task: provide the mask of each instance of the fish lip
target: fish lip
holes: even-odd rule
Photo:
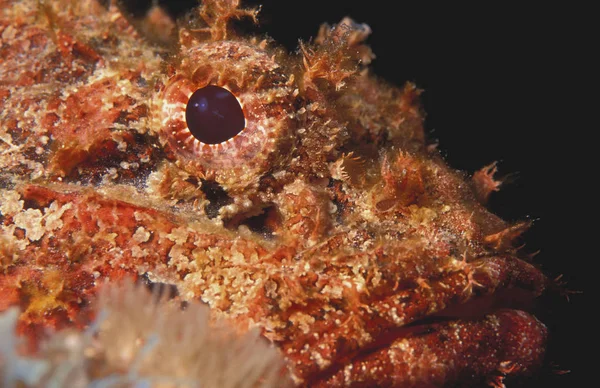
[[[505,309],[509,309],[520,310],[528,312],[533,312],[536,307],[536,301],[539,295],[535,290],[527,289],[519,287],[508,287],[499,289],[492,293],[476,296],[463,303],[455,304],[410,324],[417,324],[428,319],[476,319],[493,312]]]
[[[434,333],[445,326],[460,323],[484,321],[490,315],[509,313],[524,315],[533,319],[541,325],[542,337],[546,337],[545,326],[535,318],[536,301],[539,295],[536,291],[519,287],[501,288],[492,293],[474,297],[464,303],[456,304],[400,327],[387,329],[371,342],[360,348],[351,354],[338,360],[332,365],[315,376],[311,376],[306,382],[310,384],[326,382],[337,373],[345,368],[345,366],[366,358],[371,354],[390,348],[393,344],[405,339],[416,338]],[[499,326],[497,330],[502,336],[507,337],[510,331],[508,327]],[[495,347],[489,349],[490,354],[495,351]]]
[[[359,353],[363,351],[371,351],[389,346],[395,341],[401,338],[408,338],[412,334],[416,335],[424,333],[430,330],[434,326],[448,322],[455,321],[465,321],[478,320],[483,318],[487,315],[496,313],[500,311],[511,310],[522,311],[535,316],[536,302],[538,296],[534,291],[525,289],[518,287],[512,287],[498,290],[494,293],[477,296],[463,303],[450,306],[438,312],[431,314],[400,327],[392,328],[383,333],[376,339],[361,349]]]

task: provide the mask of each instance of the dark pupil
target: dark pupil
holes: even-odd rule
[[[223,142],[232,138],[244,129],[245,125],[245,118],[241,107],[237,99],[232,93],[225,89],[217,86],[209,85],[194,92],[187,103],[186,112],[186,121],[189,129],[193,136],[201,142],[208,144],[217,144]]]

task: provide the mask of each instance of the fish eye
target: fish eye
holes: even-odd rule
[[[256,183],[261,174],[277,169],[291,157],[291,151],[297,142],[295,130],[297,124],[296,111],[300,102],[294,91],[294,78],[289,69],[276,61],[275,55],[251,43],[232,41],[217,41],[203,43],[185,50],[181,54],[172,74],[160,90],[156,102],[158,130],[168,154],[176,158],[181,167],[192,175],[202,177],[210,176],[213,180],[229,190],[243,189]]]
[[[242,108],[237,98],[228,89],[213,85],[209,85],[195,91],[190,97],[186,106],[185,117],[188,128],[192,135],[199,141],[206,144],[218,144],[233,138],[245,128],[246,122]]]

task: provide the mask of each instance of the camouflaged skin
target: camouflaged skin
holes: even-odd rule
[[[364,43],[370,28],[346,19],[335,27],[324,26],[313,43],[301,45],[299,54],[288,54],[271,41],[237,35],[229,27],[229,19],[256,17],[256,11],[239,8],[236,0],[206,2],[180,27],[157,9],[142,22],[132,21],[112,5],[107,9],[93,1],[49,2],[0,0],[0,311],[16,304],[22,308],[18,330],[29,338],[33,349],[46,328],[85,327],[91,317],[90,302],[102,282],[131,277],[175,286],[180,300],[201,300],[209,305],[214,317],[230,320],[240,332],[259,326],[264,336],[279,347],[297,384],[316,386],[433,386],[487,382],[501,387],[504,375],[532,372],[543,358],[546,329],[536,318],[503,302],[518,296],[529,300],[542,293],[549,281],[535,266],[520,257],[514,241],[527,225],[510,225],[487,211],[483,203],[498,186],[491,167],[475,175],[472,182],[446,165],[435,149],[426,143],[416,86],[391,87],[367,72],[372,53]],[[229,88],[243,103],[248,125],[243,136],[213,147],[181,148],[189,137],[182,114],[188,94],[208,83]]]

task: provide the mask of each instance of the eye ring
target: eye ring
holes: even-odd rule
[[[157,128],[168,153],[176,158],[179,165],[191,174],[198,176],[209,176],[228,189],[248,187],[257,183],[262,173],[274,170],[291,157],[296,141],[294,136],[296,123],[295,110],[297,94],[293,92],[294,79],[290,72],[276,62],[275,56],[261,48],[245,42],[220,41],[206,43],[192,48],[181,54],[182,59],[175,71],[160,91],[157,109],[160,119]],[[204,88],[218,92],[225,90],[233,96],[230,102],[237,107],[238,125],[226,136],[212,139],[194,135],[186,117],[190,99],[195,99],[194,93]]]
[[[203,142],[195,137],[188,125],[186,118],[186,112],[188,104],[195,91],[212,86],[226,90],[233,95],[227,85],[197,85],[186,77],[176,75],[170,81],[164,92],[163,115],[163,130],[168,134],[167,139],[176,153],[187,159],[195,159],[198,163],[211,169],[224,170],[237,167],[241,163],[251,168],[261,161],[257,156],[272,149],[278,140],[279,131],[269,131],[266,127],[279,121],[280,117],[269,118],[262,101],[256,97],[255,93],[246,93],[236,98],[245,117],[245,127],[234,136],[224,141],[212,144]]]

